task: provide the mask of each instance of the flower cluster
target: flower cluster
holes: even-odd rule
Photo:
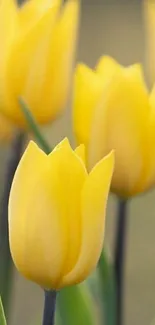
[[[10,246],[13,259],[19,271],[26,277],[36,282],[47,289],[57,289],[83,281],[97,265],[102,250],[104,235],[106,206],[109,190],[124,198],[130,197],[150,189],[155,183],[155,87],[150,93],[145,84],[141,67],[138,63],[127,67],[122,66],[112,58],[105,56],[101,57],[95,69],[91,69],[84,64],[78,64],[74,72],[73,65],[76,45],[79,15],[79,0],[67,0],[63,6],[60,0],[30,0],[18,8],[13,0],[1,0],[0,7],[0,41],[2,45],[0,56],[0,122],[3,126],[0,131],[9,139],[14,127],[26,129],[25,119],[20,109],[19,98],[24,100],[38,124],[47,124],[54,120],[65,108],[71,88],[73,83],[73,128],[79,148],[72,150],[67,139],[63,140],[50,154],[46,154],[31,141],[28,146],[17,168],[12,185],[9,202],[9,230]],[[149,7],[148,12],[154,17]]]

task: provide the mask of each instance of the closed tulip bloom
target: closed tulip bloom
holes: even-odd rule
[[[115,167],[111,187],[112,191],[123,197],[128,197],[142,192],[152,187],[155,183],[155,88],[149,93],[146,87],[140,65],[136,64],[125,68],[109,57],[102,57],[94,71],[82,64],[78,64],[75,74],[74,97],[74,110],[73,114],[75,135],[78,143],[84,143],[86,147],[87,164],[90,169],[105,155],[113,148],[115,151]]]
[[[14,0],[1,0],[0,5],[0,43],[2,44],[0,54],[0,111],[4,114],[19,126],[24,126],[25,122],[19,106],[18,100],[20,96],[24,98],[38,122],[42,124],[49,122],[62,112],[65,107],[71,82],[72,70],[76,41],[79,5],[78,0],[68,0],[62,7],[61,0],[31,0],[26,2],[19,9]]]
[[[65,139],[48,155],[41,151],[34,142],[30,142],[20,162],[15,175],[10,193],[9,206],[9,233],[11,253],[15,264],[18,270],[27,278],[48,289],[56,289],[83,281],[95,267],[100,255],[103,243],[105,223],[105,216],[106,204],[113,170],[114,160],[114,154],[112,152],[98,163],[93,169],[90,174],[87,173],[84,162],[84,148],[81,144],[74,152],[71,148],[67,139]]]

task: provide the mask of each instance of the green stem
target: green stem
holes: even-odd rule
[[[6,320],[4,312],[3,305],[0,297],[0,325],[7,325],[6,322]]]
[[[116,287],[114,271],[112,264],[110,263],[107,255],[104,249],[103,251],[100,258],[98,266],[98,270],[100,279],[101,292],[103,304],[103,314],[104,324],[107,325],[116,325]]]
[[[34,117],[31,113],[30,110],[25,102],[22,98],[19,98],[19,103],[22,111],[28,124],[30,131],[32,131],[37,141],[42,148],[45,152],[45,153],[49,154],[50,153],[52,149],[51,148],[48,144],[44,137],[43,137],[40,129],[37,123],[37,122]]]

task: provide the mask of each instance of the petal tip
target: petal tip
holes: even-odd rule
[[[103,159],[104,161],[107,160],[109,164],[109,167],[111,167],[113,173],[115,161],[115,151],[113,148]]]
[[[54,150],[65,148],[71,148],[70,143],[67,137],[66,137],[61,141],[59,141],[61,142],[57,144]]]
[[[81,159],[84,164],[85,164],[85,145],[83,144],[81,144],[77,147],[76,148],[74,151],[77,156]]]
[[[32,154],[34,153],[35,155],[35,153],[40,155],[41,157],[41,155],[46,157],[47,156],[45,152],[37,145],[38,144],[34,142],[36,141],[30,140],[26,148],[25,153]]]

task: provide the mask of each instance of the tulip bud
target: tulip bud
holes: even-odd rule
[[[88,175],[82,158],[84,149],[82,145],[75,151],[72,150],[67,139],[64,139],[54,150],[51,154],[47,155],[42,151],[32,141],[28,146],[20,162],[15,174],[10,194],[9,205],[9,233],[11,253],[15,264],[18,270],[27,278],[39,284],[47,289],[58,289],[65,286],[75,284],[84,280],[96,266],[102,249],[104,236],[106,204],[113,170],[114,160],[114,156],[113,152],[99,162]]]
[[[155,112],[155,91],[153,90],[150,95],[146,87],[140,65],[136,64],[128,67],[123,67],[109,57],[103,57],[94,71],[83,65],[78,65],[75,74],[73,111],[74,129],[78,143],[84,143],[86,148],[86,159],[89,170],[111,150],[114,149],[116,161],[111,187],[112,191],[123,197],[131,196],[142,192],[152,187],[155,183]]]
[[[19,97],[23,97],[29,106],[38,123],[43,124],[51,121],[63,111],[65,107],[71,83],[72,70],[76,41],[79,11],[79,4],[78,0],[69,0],[61,7],[61,0],[31,0],[22,5],[19,9],[13,0],[2,0],[0,4],[0,41],[3,45],[1,50],[0,59],[0,108],[3,113],[15,123],[19,126],[24,126],[25,122],[18,103]]]

